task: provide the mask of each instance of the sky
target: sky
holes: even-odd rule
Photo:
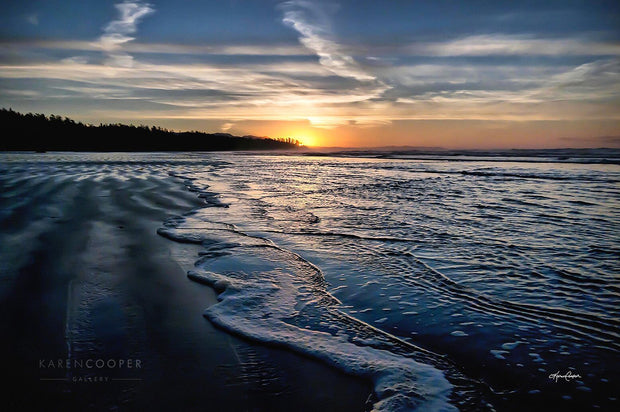
[[[92,124],[106,123],[147,124],[171,129],[295,138],[310,146],[347,147],[415,146],[469,149],[583,147],[620,147],[620,1],[461,1],[453,0],[411,1],[197,0],[108,1],[104,0],[3,0],[0,4],[0,106],[18,111],[61,115]]]

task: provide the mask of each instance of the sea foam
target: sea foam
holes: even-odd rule
[[[457,410],[449,401],[453,387],[441,369],[412,359],[411,354],[420,349],[354,318],[340,310],[338,300],[327,292],[321,270],[297,254],[279,247],[270,240],[244,234],[229,225],[209,222],[199,213],[182,220],[174,219],[158,231],[161,235],[176,241],[202,244],[206,251],[196,263],[196,269],[188,273],[189,279],[212,286],[218,294],[218,303],[206,309],[203,315],[217,326],[230,332],[260,343],[287,349],[320,360],[349,374],[372,380],[374,386],[374,411],[434,410]],[[403,348],[411,349],[408,355]]]

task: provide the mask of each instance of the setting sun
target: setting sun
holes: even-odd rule
[[[300,142],[301,145],[309,147],[316,146],[320,144],[319,139],[313,131],[305,129],[303,130],[292,130],[286,135]]]
[[[297,140],[304,146],[314,146],[316,145],[316,141],[314,138],[307,135],[299,135],[294,138]]]

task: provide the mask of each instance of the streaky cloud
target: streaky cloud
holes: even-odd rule
[[[120,14],[119,19],[113,21],[104,27],[104,33],[99,39],[99,45],[108,53],[109,59],[108,63],[112,65],[124,67],[131,67],[133,63],[133,58],[121,49],[124,44],[135,39],[129,35],[134,34],[137,30],[137,25],[140,19],[155,11],[150,4],[137,1],[126,1],[115,5],[115,7]]]
[[[620,43],[597,41],[578,38],[550,39],[511,35],[486,34],[466,37],[454,40],[435,42],[420,42],[405,44],[373,45],[338,44],[339,53],[349,57],[357,70],[364,71],[364,76],[376,77],[363,68],[364,64],[375,66],[390,66],[399,60],[397,56],[427,56],[431,57],[488,56],[620,56]],[[208,44],[148,43],[134,41],[127,35],[127,41],[117,46],[127,52],[145,54],[230,55],[245,56],[306,56],[317,55],[316,51],[303,45],[279,44],[269,43],[245,45],[233,44]],[[32,48],[60,50],[98,51],[111,49],[111,39],[102,42],[100,37],[98,41],[42,39],[14,40],[0,40],[0,47]],[[360,56],[363,64],[358,64],[351,56]]]
[[[469,36],[449,41],[411,44],[405,48],[411,55],[421,55],[447,57],[452,56],[541,56],[591,56],[620,55],[620,44],[608,42],[596,42],[588,39],[570,38],[555,39],[551,38],[540,38],[524,35],[485,34]]]
[[[137,2],[126,1],[115,5],[120,14],[120,18],[109,23],[104,29],[104,33],[100,38],[100,42],[103,47],[112,50],[117,49],[120,45],[135,39],[129,36],[137,31],[137,22],[143,17],[155,11],[149,4]]]
[[[393,95],[378,99],[373,88],[355,88],[356,80],[350,78],[350,88],[334,89],[329,82],[333,77],[319,77],[300,78],[295,75],[301,68],[291,67],[292,73],[279,72],[277,66],[241,66],[171,65],[136,63],[137,67],[130,68],[91,64],[73,60],[37,65],[0,65],[0,77],[10,83],[14,81],[39,79],[51,85],[43,91],[48,98],[57,100],[63,96],[80,101],[98,101],[135,102],[135,106],[125,116],[146,115],[138,107],[152,107],[152,116],[205,119],[225,119],[229,122],[237,122],[245,119],[268,120],[308,119],[316,127],[335,127],[356,119],[356,126],[386,123],[393,120],[436,119],[535,120],[583,120],[620,119],[614,103],[606,105],[605,101],[616,101],[620,95],[619,77],[620,69],[618,61],[606,59],[553,72],[547,69],[524,72],[522,67],[489,68],[481,77],[489,78],[501,71],[498,80],[515,81],[515,87],[502,83],[495,87],[486,83],[469,83],[468,79],[475,68],[444,66],[439,65],[403,67],[404,72],[413,75],[410,87],[404,86],[406,79],[399,79],[399,87],[390,90]],[[7,102],[20,97],[8,94],[9,89],[2,91]],[[457,79],[460,70],[470,75]],[[448,82],[455,79],[464,81],[454,84]],[[443,84],[452,84],[452,89],[444,88]]]
[[[545,94],[552,93],[557,99],[570,100],[592,99],[596,98],[597,100],[612,99],[620,99],[620,58],[608,59],[598,60],[583,64],[567,72],[557,75],[550,80],[548,87],[544,90]]]
[[[283,23],[297,31],[300,35],[299,39],[302,44],[317,55],[321,64],[337,76],[353,78],[359,81],[372,81],[377,79],[361,69],[352,56],[346,54],[341,46],[331,38],[328,21],[328,15],[317,3],[301,0],[293,0],[282,3],[279,7],[284,11]]]
[[[230,44],[212,44],[206,45],[171,43],[148,43],[133,41],[122,44],[122,50],[129,53],[175,55],[216,55],[239,56],[315,56],[313,52],[300,45],[270,43],[246,45]],[[22,50],[33,49],[92,51],[106,51],[110,44],[99,41],[73,40],[60,40],[56,39],[44,40],[39,39],[13,40],[0,40],[0,48],[13,48]]]

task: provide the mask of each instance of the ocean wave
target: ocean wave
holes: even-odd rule
[[[479,409],[488,405],[482,400],[483,385],[462,375],[447,359],[410,343],[350,316],[340,309],[340,302],[327,291],[323,275],[319,268],[296,253],[280,247],[270,240],[245,234],[230,225],[209,221],[195,215],[171,220],[157,232],[161,235],[176,241],[202,244],[206,250],[195,264],[196,269],[187,273],[190,279],[211,286],[218,294],[218,303],[206,309],[204,315],[215,325],[229,332],[257,342],[294,351],[319,360],[348,373],[372,380],[375,393],[374,411],[434,410]]]

